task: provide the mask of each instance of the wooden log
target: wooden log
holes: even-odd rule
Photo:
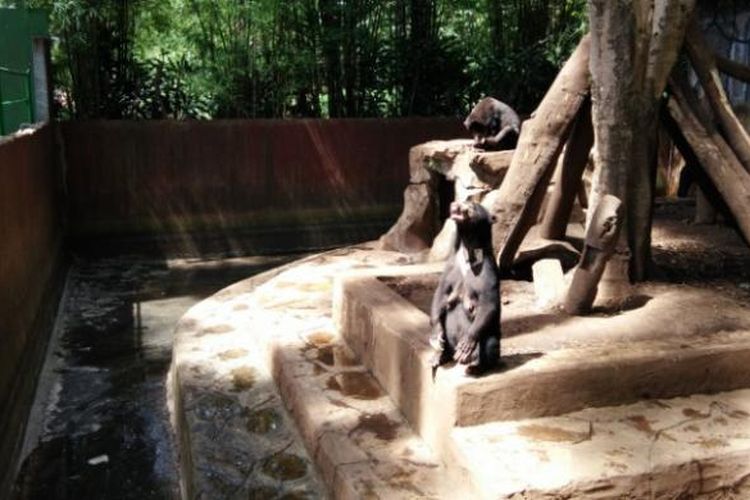
[[[535,221],[558,156],[571,131],[573,122],[589,92],[589,75],[588,68],[590,40],[588,34],[581,41],[560,72],[532,117],[523,124],[517,147],[507,174],[499,189],[498,197],[492,211],[496,219],[493,229],[493,244],[501,274],[506,274],[510,271],[516,251],[529,229]]]
[[[715,53],[714,56],[718,70],[734,78],[746,82],[750,82],[750,66],[745,65],[724,57]]]
[[[553,240],[560,240],[565,237],[567,226],[575,200],[581,188],[582,176],[589,159],[589,155],[594,139],[591,117],[591,102],[587,100],[577,118],[566,147],[564,156],[561,164],[555,172],[555,187],[550,196],[540,230],[541,237]]]
[[[668,106],[664,106],[661,112],[661,122],[685,162],[683,169],[691,169],[693,180],[697,185],[699,190],[707,199],[717,212],[727,221],[733,221],[734,217],[711,179],[703,168],[701,168],[700,162],[685,137],[682,131],[672,117],[669,111]]]
[[[713,128],[704,126],[690,107],[679,86],[672,83],[670,87],[672,94],[669,99],[667,107],[670,117],[676,124],[691,152],[718,191],[731,212],[745,240],[750,242],[750,175],[743,167],[734,153],[718,132]],[[679,137],[675,137],[676,144],[680,145]]]
[[[745,169],[750,172],[750,136],[734,112],[730,102],[724,90],[712,52],[709,50],[699,26],[694,22],[689,27],[685,45],[689,56],[699,80],[704,90],[713,111],[716,116],[730,146]]]
[[[623,221],[623,208],[621,200],[613,195],[605,194],[601,198],[588,226],[585,239],[585,244],[580,263],[574,271],[573,278],[564,303],[564,308],[567,313],[577,315],[588,313],[596,297],[598,285],[607,263],[616,246]]]
[[[696,191],[696,201],[694,221],[695,224],[715,224],[717,212],[706,195],[700,187]]]

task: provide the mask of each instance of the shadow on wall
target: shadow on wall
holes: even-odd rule
[[[167,254],[205,255],[209,253],[235,255],[297,251],[337,246],[375,238],[384,233],[400,213],[403,190],[408,181],[408,152],[411,146],[428,140],[465,136],[460,120],[452,118],[416,118],[408,119],[274,120],[125,122],[121,121],[67,123],[63,125],[70,211],[70,227],[79,249],[107,251],[109,244],[121,250],[123,238],[137,247]]]

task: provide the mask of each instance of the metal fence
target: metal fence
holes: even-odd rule
[[[7,134],[5,115],[6,109],[12,106],[25,106],[25,110],[29,124],[34,122],[33,110],[32,91],[33,87],[31,70],[16,70],[0,66],[0,136]],[[25,83],[25,96],[18,99],[4,100],[2,80],[3,75],[15,78],[23,78]]]

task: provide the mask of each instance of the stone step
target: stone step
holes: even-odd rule
[[[413,426],[437,450],[442,450],[444,438],[454,426],[470,426],[498,420],[512,420],[559,415],[586,408],[630,403],[645,398],[664,398],[750,387],[750,372],[744,368],[750,363],[750,317],[743,303],[718,291],[682,286],[652,286],[637,290],[632,310],[586,317],[567,317],[555,312],[534,312],[533,283],[503,282],[503,332],[509,337],[503,340],[504,369],[478,378],[465,376],[461,367],[439,368],[434,379],[428,362],[431,354],[427,340],[430,328],[426,310],[437,275],[437,266],[418,266],[387,269],[362,270],[339,278],[336,285],[334,315],[339,330],[362,362],[371,370]],[[723,315],[711,314],[720,309]]]
[[[179,447],[183,498],[329,498],[344,499],[395,498],[450,498],[456,489],[445,485],[445,469],[427,445],[411,428],[378,384],[335,333],[331,317],[332,275],[356,267],[396,263],[405,259],[401,254],[363,249],[346,249],[312,257],[234,285],[192,307],[177,324],[169,388],[169,399]]]
[[[377,255],[345,256],[341,258],[324,258],[300,265],[259,287],[247,303],[253,314],[253,332],[265,331],[264,340],[269,366],[279,391],[331,497],[345,499],[382,498],[396,499],[419,498],[452,498],[456,494],[468,499],[473,494],[446,483],[446,471],[440,460],[411,427],[370,372],[356,358],[334,328],[331,312],[333,276],[345,269],[365,265],[394,263],[400,254],[384,253]]]
[[[353,268],[409,262],[402,254],[361,249],[344,249],[306,259],[263,279],[246,280],[224,290],[190,310],[178,325],[172,373],[172,401],[180,442],[185,492],[191,498],[235,498],[248,493],[273,497],[287,493],[299,495],[293,498],[320,498],[324,496],[339,499],[384,498],[449,498],[461,489],[445,485],[445,469],[439,459],[410,426],[374,378],[337,335],[331,315],[333,275]],[[275,491],[265,486],[269,474],[276,474],[283,480]],[[227,461],[219,451],[226,450]]]
[[[671,491],[719,496],[720,491],[745,493],[746,462],[747,391],[686,398],[687,403],[661,400],[572,412],[581,404],[606,405],[627,397],[656,396],[666,386],[671,391],[707,390],[743,381],[746,312],[718,292],[712,304],[700,290],[657,293],[645,306],[613,316],[590,317],[621,337],[580,332],[578,320],[562,321],[557,316],[528,317],[533,297],[533,285],[505,285],[506,352],[512,364],[502,372],[475,379],[464,377],[459,369],[440,369],[433,383],[423,340],[426,302],[429,298],[429,282],[441,266],[408,266],[409,258],[396,253],[350,248],[306,259],[271,274],[238,283],[194,307],[177,326],[170,390],[174,419],[179,436],[184,497],[207,498],[275,496],[353,498],[462,498],[545,497],[596,498],[660,496],[672,498]],[[625,332],[631,313],[651,317],[657,311],[678,330],[663,340],[664,324],[641,325],[637,332]],[[372,274],[353,280],[378,301],[354,302],[346,298],[353,269]],[[364,332],[354,339],[376,338],[355,348],[361,360],[338,333],[341,324],[352,324]],[[721,308],[722,315],[697,324],[698,302]],[[378,331],[400,317],[400,330],[374,336],[371,327]],[[472,425],[489,419],[496,410],[503,421]],[[496,397],[482,392],[492,380]],[[398,281],[377,278],[373,276],[398,276]],[[544,417],[548,410],[566,415]],[[669,302],[683,307],[669,310]],[[527,416],[530,407],[539,414]]]
[[[469,427],[459,427],[452,430],[445,458],[448,465],[462,470],[464,479],[475,487],[479,498],[491,499],[512,498],[566,498],[589,499],[653,498],[657,499],[692,498],[750,498],[750,390],[739,390],[711,395],[699,395],[683,398],[644,401],[629,405],[589,409],[561,416],[527,420],[498,422]]]

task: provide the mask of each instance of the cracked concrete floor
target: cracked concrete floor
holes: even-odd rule
[[[151,260],[143,257],[76,258],[71,265],[58,319],[41,375],[36,399],[30,416],[21,465],[13,490],[13,498],[20,499],[157,499],[176,497],[179,490],[175,450],[166,409],[165,380],[171,359],[174,324],[191,306],[229,284],[299,257],[295,256],[212,259]]]

